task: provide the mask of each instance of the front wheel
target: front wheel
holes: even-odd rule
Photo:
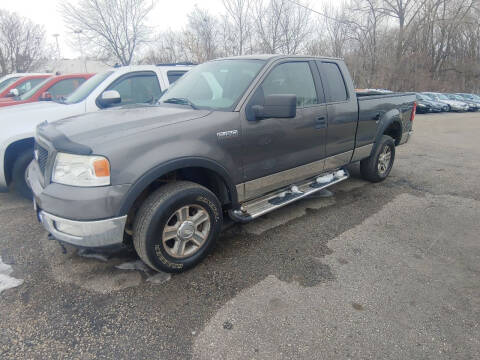
[[[141,259],[154,270],[175,273],[181,272],[193,267],[203,260],[213,248],[221,230],[223,218],[221,205],[216,196],[208,189],[195,183],[184,181],[165,184],[148,197],[140,209],[135,220],[133,237],[135,250]]]
[[[360,162],[360,171],[363,178],[372,182],[381,182],[387,178],[392,168],[395,157],[395,141],[389,136],[383,135],[374,153],[369,158],[365,159]]]

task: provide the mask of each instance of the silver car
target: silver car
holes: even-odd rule
[[[464,102],[449,99],[447,96],[441,93],[429,92],[424,92],[423,94],[427,95],[429,97],[433,100],[445,103],[449,106],[450,110],[451,111],[464,112],[469,110],[469,105]]]

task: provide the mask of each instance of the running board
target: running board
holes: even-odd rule
[[[336,171],[323,174],[307,180],[298,184],[294,184],[263,196],[259,198],[251,200],[243,204],[240,210],[230,210],[230,215],[234,221],[245,223],[250,221],[272,211],[308,196],[349,178],[349,172],[345,169],[341,169]]]

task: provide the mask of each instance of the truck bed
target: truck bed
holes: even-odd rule
[[[415,95],[411,93],[399,93],[371,94],[365,93],[363,94],[357,94],[358,110],[359,119],[357,127],[356,143],[356,147],[367,145],[375,141],[375,137],[381,127],[382,120],[394,117],[399,118],[402,124],[402,134],[407,133],[411,131],[412,125],[410,120],[415,99]]]

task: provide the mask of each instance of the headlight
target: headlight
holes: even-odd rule
[[[109,162],[106,158],[99,156],[92,156],[76,155],[64,153],[58,153],[55,160],[52,177],[53,182],[67,185],[85,187],[105,186],[110,184],[110,166]]]

